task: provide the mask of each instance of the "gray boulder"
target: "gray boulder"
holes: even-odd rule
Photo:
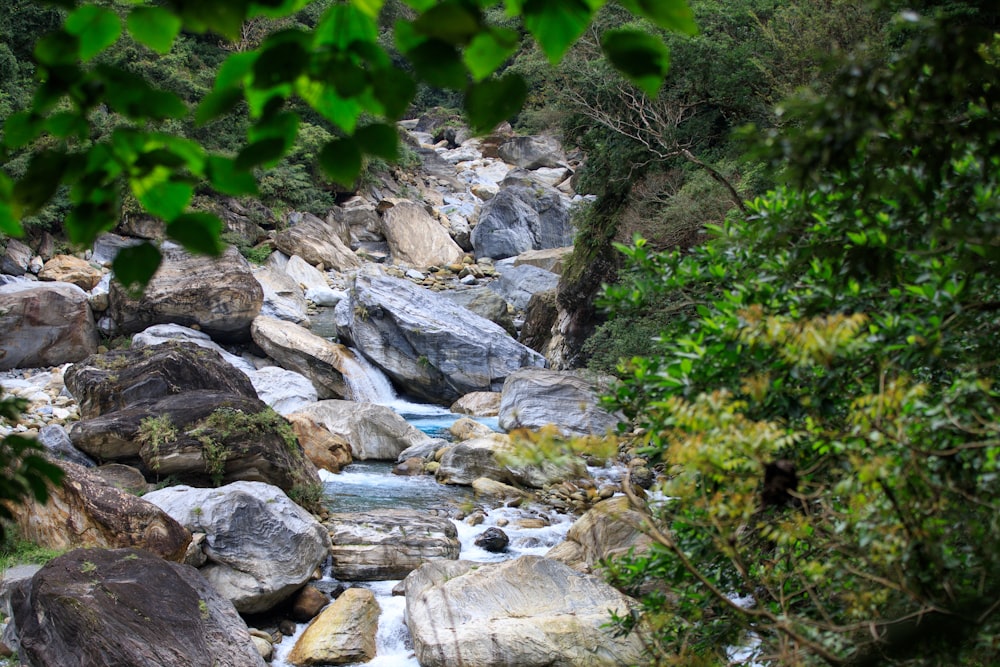
[[[389,580],[401,579],[425,562],[438,559],[458,559],[461,547],[455,526],[449,519],[414,510],[382,510],[359,513],[333,513],[324,522],[330,533],[333,577],[341,580],[356,581]]]
[[[0,260],[0,272],[10,275],[17,276],[22,276],[28,272],[28,268],[34,254],[32,250],[29,246],[18,240],[13,238],[7,238],[5,245],[5,250]]]
[[[261,315],[308,326],[309,318],[306,312],[308,304],[298,283],[284,272],[279,272],[266,267],[257,267],[254,271],[254,276],[263,290],[263,302],[260,313]]]
[[[504,383],[498,421],[501,428],[508,431],[519,428],[537,429],[553,423],[567,435],[602,435],[616,427],[623,417],[609,412],[599,405],[600,394],[608,389],[613,379],[574,371],[558,371],[543,369],[523,369],[510,375]]]
[[[500,293],[488,286],[480,286],[461,289],[452,289],[441,292],[445,297],[500,326],[511,335],[516,335],[512,317],[509,311],[508,303]]]
[[[604,667],[644,664],[647,660],[641,639],[635,632],[620,638],[609,624],[610,611],[627,616],[634,602],[596,577],[578,572],[559,562],[534,556],[525,556],[499,564],[481,564],[464,561],[435,561],[422,566],[406,577],[406,615],[417,659],[423,667],[442,667],[465,664],[481,667]]]
[[[508,139],[498,146],[498,155],[506,162],[528,170],[542,167],[554,168],[565,165],[566,158],[561,146],[555,138],[547,136],[516,136]]]
[[[71,283],[15,282],[0,286],[0,369],[49,367],[82,360],[97,351],[99,337],[86,292]]]
[[[171,341],[178,341],[192,344],[216,351],[224,361],[248,375],[256,370],[255,366],[245,359],[229,352],[213,341],[210,336],[200,331],[176,324],[163,324],[152,326],[132,336],[131,347],[135,349],[145,348]]]
[[[556,274],[534,266],[526,265],[515,266],[501,262],[496,267],[501,279],[490,282],[489,288],[499,294],[505,301],[510,303],[516,310],[523,311],[527,309],[533,294],[555,290],[558,286],[560,277]]]
[[[393,263],[420,269],[460,262],[464,254],[463,250],[453,241],[447,229],[428,213],[424,206],[411,201],[404,200],[398,202],[383,213],[383,230],[390,249]]]
[[[248,263],[235,248],[230,247],[216,259],[192,255],[176,244],[165,242],[161,247],[163,262],[141,296],[136,300],[117,282],[111,284],[109,313],[122,333],[129,334],[141,331],[154,324],[175,323],[198,328],[219,342],[248,341],[250,323],[259,314],[263,301],[263,292]]]
[[[89,468],[95,467],[95,462],[88,456],[74,446],[70,437],[63,426],[56,424],[51,424],[40,429],[37,438],[38,443],[45,447],[51,457],[57,459],[74,463]]]
[[[254,341],[266,354],[284,368],[293,370],[308,378],[315,388],[319,398],[348,398],[352,396],[345,374],[345,368],[353,359],[353,354],[343,345],[335,343],[314,334],[299,325],[270,317],[260,316],[254,322],[251,330]]]
[[[279,488],[258,482],[238,482],[216,489],[204,489],[178,485],[149,493],[144,498],[157,505],[191,531],[206,534],[203,549],[208,561],[199,570],[208,581],[242,613],[264,612],[287,598],[307,583],[329,554],[330,542],[326,529],[309,513],[290,500]]]
[[[338,332],[406,393],[433,402],[447,405],[470,391],[498,391],[507,375],[524,366],[545,366],[542,356],[517,342],[502,328],[436,293],[413,284],[407,280],[389,277],[374,268],[366,268],[356,275],[350,301],[337,305]]]
[[[146,552],[133,549],[76,549],[50,562],[14,593],[12,600],[22,663],[39,667],[105,667],[109,665],[184,665],[192,667],[264,667],[265,663],[256,650],[247,627],[230,602],[191,567],[166,561]]]
[[[309,379],[300,373],[275,366],[268,366],[249,373],[250,379],[259,398],[278,413],[284,415],[294,412],[302,407],[318,400],[318,395],[315,387]]]
[[[334,269],[338,271],[347,271],[360,266],[360,260],[341,238],[336,228],[311,214],[303,213],[295,216],[292,220],[293,224],[276,235],[274,240],[276,248],[289,256],[298,256],[313,266],[321,264],[327,269]]]
[[[391,408],[375,404],[336,400],[323,400],[303,407],[293,414],[309,418],[332,433],[345,439],[350,445],[353,458],[359,460],[395,460],[405,450],[416,445],[430,444],[435,447],[441,447],[442,441],[431,438],[409,423]]]
[[[564,196],[556,190],[539,185],[531,187],[522,185],[511,185],[504,188],[493,198],[484,204],[477,224],[470,237],[477,258],[486,257],[497,259],[517,256],[527,251],[567,246],[572,244],[574,232]]]

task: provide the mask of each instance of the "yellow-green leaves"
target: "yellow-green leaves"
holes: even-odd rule
[[[510,56],[514,53],[519,45],[519,37],[515,31],[499,28],[492,28],[476,35],[463,52],[463,59],[465,64],[475,81],[480,81],[494,72]]]
[[[173,13],[161,7],[149,6],[142,6],[132,9],[127,19],[127,27],[129,32],[135,40],[159,53],[164,54],[169,52],[182,26],[182,20]]]
[[[634,84],[651,97],[656,97],[659,88],[669,68],[669,52],[662,40],[651,34],[633,29],[610,30],[602,36],[601,44],[604,52],[612,64]]]

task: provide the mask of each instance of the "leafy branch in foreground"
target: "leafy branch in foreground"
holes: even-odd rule
[[[557,63],[588,26],[604,0],[551,0],[546,2],[459,0],[405,0],[410,11],[392,27],[396,53],[390,53],[380,41],[378,20],[383,0],[359,0],[330,4],[313,28],[284,28],[258,42],[247,38],[246,26],[262,17],[280,19],[303,9],[311,0],[205,0],[117,8],[98,1],[52,0],[68,11],[60,28],[38,39],[34,52],[39,81],[29,108],[11,115],[4,121],[0,160],[25,149],[34,151],[24,174],[15,181],[0,172],[0,234],[22,235],[21,220],[45,206],[63,185],[69,189],[70,206],[64,225],[71,242],[86,245],[118,223],[126,188],[145,212],[165,222],[167,235],[196,253],[219,254],[222,225],[216,216],[191,208],[196,188],[208,183],[217,194],[238,196],[259,194],[253,170],[274,166],[295,147],[303,105],[325,121],[334,137],[319,150],[318,161],[328,178],[350,187],[368,157],[392,160],[398,156],[398,137],[393,123],[404,115],[420,82],[463,93],[468,122],[478,132],[486,132],[522,108],[528,88],[517,74],[494,74],[519,47],[525,34],[488,23],[485,10],[501,4],[509,17],[517,17],[551,62]],[[213,89],[190,110],[179,96],[118,65],[108,63],[100,56],[125,36],[162,55],[169,54],[180,31],[213,32],[241,47],[219,67]],[[642,31],[622,29],[607,37],[603,55],[640,88],[654,94],[665,74],[670,58],[665,46]],[[171,123],[192,118],[200,127],[227,115],[247,112],[251,121],[244,144],[235,155],[212,154],[200,144],[170,132]],[[697,31],[685,0],[621,1],[629,11],[661,28],[689,34]],[[113,268],[126,286],[144,287],[159,265],[159,252],[149,243],[120,253]],[[95,119],[108,111],[122,119],[106,138],[93,140]]]

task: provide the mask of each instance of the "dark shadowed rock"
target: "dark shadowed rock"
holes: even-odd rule
[[[248,377],[224,361],[217,352],[191,343],[171,342],[137,350],[115,350],[91,357],[70,367],[65,374],[66,387],[78,401],[82,418],[92,418],[114,410],[118,410],[143,399],[152,399],[199,389],[217,390],[254,398],[258,397]]]
[[[39,667],[107,667],[113,665],[183,665],[187,667],[264,667],[265,663],[254,648],[247,627],[235,610],[194,568],[164,560],[135,549],[101,550],[75,550],[48,563],[14,598],[14,617],[19,633],[22,662]]]
[[[87,294],[77,286],[66,283],[40,283],[23,281],[0,286],[0,370],[54,366],[79,361],[96,352],[99,340]]]
[[[52,424],[42,428],[38,433],[37,441],[46,448],[51,456],[64,461],[69,461],[90,468],[96,465],[94,461],[73,445],[69,435],[61,425]]]
[[[181,561],[191,537],[188,531],[156,506],[145,500],[111,486],[90,469],[68,462],[61,462],[61,466],[66,474],[62,485],[52,488],[50,501],[42,505],[32,500],[22,504],[10,506],[21,536],[26,540],[57,550],[85,547],[111,548],[134,547],[149,551],[162,558]]]
[[[250,323],[259,314],[263,301],[263,293],[247,261],[232,246],[216,259],[192,255],[176,244],[164,243],[161,248],[163,262],[139,299],[132,299],[117,281],[112,283],[110,295],[110,314],[122,333],[129,334],[141,331],[154,324],[175,323],[190,327],[194,326],[222,342],[249,340]]]
[[[509,538],[505,532],[499,528],[495,527],[490,527],[475,538],[474,544],[491,553],[500,553],[506,550],[509,543]]]

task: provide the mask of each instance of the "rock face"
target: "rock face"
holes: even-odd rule
[[[25,539],[50,548],[61,550],[83,547],[112,548],[134,547],[146,550],[162,558],[181,561],[192,536],[186,529],[152,503],[111,486],[92,470],[69,462],[59,463],[66,473],[62,485],[51,489],[49,501],[43,505],[32,500],[10,507],[21,536]]]
[[[223,360],[248,375],[252,374],[256,369],[253,364],[243,358],[229,352],[213,341],[210,336],[200,331],[175,324],[164,324],[152,326],[133,336],[130,347],[134,350],[153,346],[173,341],[188,343],[213,350],[219,353]]]
[[[450,410],[455,413],[484,417],[495,416],[499,415],[499,407],[502,395],[500,392],[473,392],[463,396],[451,405]]]
[[[457,289],[444,291],[442,295],[477,314],[497,324],[512,335],[516,334],[512,318],[508,308],[508,303],[498,292],[488,287],[474,287],[467,289]]]
[[[470,237],[477,258],[488,257],[495,259],[514,257],[528,251],[567,246],[573,243],[573,231],[568,210],[559,192],[543,186],[528,187],[521,185],[511,185],[500,190],[497,195],[484,204],[477,224]]]
[[[530,265],[515,266],[504,263],[498,263],[497,270],[500,274],[500,279],[490,283],[489,289],[496,291],[505,301],[509,303],[517,310],[526,310],[533,295],[556,290],[559,282],[559,276],[543,269]]]
[[[615,428],[621,417],[608,412],[599,406],[599,392],[611,379],[597,377],[591,378],[576,372],[539,369],[524,369],[511,375],[504,384],[499,414],[499,426],[505,430],[520,428],[537,429],[549,424],[555,424],[567,435],[601,435]]]
[[[78,401],[82,418],[90,418],[123,408],[140,400],[160,398],[169,395],[200,389],[216,390],[252,398],[257,397],[249,378],[224,361],[216,351],[193,344],[176,342],[135,350],[115,350],[91,357],[70,367],[65,374],[66,387]]]
[[[518,343],[502,328],[441,296],[404,280],[384,275],[376,269],[358,272],[350,301],[338,304],[338,331],[407,393],[434,402],[448,404],[470,391],[498,391],[505,377],[523,366],[544,366],[546,360],[537,353]]]
[[[330,533],[333,576],[344,581],[361,581],[401,579],[425,562],[440,559],[458,559],[461,547],[454,524],[449,519],[414,510],[383,510],[358,513],[333,514],[324,522]]]
[[[554,168],[564,164],[566,159],[561,146],[556,139],[546,136],[516,136],[508,139],[498,146],[498,154],[504,161],[522,168],[531,170],[543,167]]]
[[[351,398],[351,393],[344,376],[343,368],[353,359],[353,354],[344,346],[324,339],[295,324],[269,317],[261,316],[254,321],[251,332],[254,340],[261,349],[283,367],[293,370],[310,379],[316,390],[319,398]]]
[[[359,588],[349,588],[321,613],[305,630],[288,657],[288,662],[297,667],[369,662],[376,654],[376,634],[380,609],[372,591]]]
[[[71,434],[75,447],[98,459],[131,462],[138,458],[146,472],[160,476],[174,476],[182,482],[200,486],[206,486],[241,480],[271,483],[289,492],[307,489],[320,483],[315,467],[305,457],[288,422],[257,399],[222,392],[191,391],[162,398],[138,402],[126,408],[77,423]]]
[[[442,667],[464,664],[486,667],[517,665],[521,667],[588,667],[644,664],[643,646],[638,636],[614,637],[614,631],[607,627],[610,609],[626,615],[633,601],[595,577],[577,572],[561,563],[532,555],[501,563],[482,565],[464,561],[433,561],[412,572],[405,581],[407,621],[413,638],[415,655],[423,667]]]
[[[347,271],[360,267],[360,260],[343,241],[332,226],[308,212],[296,217],[294,224],[276,235],[274,240],[276,248],[290,256],[297,255],[313,266],[321,264],[326,268],[341,271]]]
[[[489,436],[479,437],[461,442],[447,449],[441,457],[436,477],[439,482],[447,484],[470,485],[477,479],[483,477],[503,482],[512,481],[509,471],[497,458],[498,454],[509,452],[511,447],[508,438],[499,434]]]
[[[258,267],[252,272],[263,290],[263,302],[260,315],[268,316],[298,324],[308,325],[309,319],[306,313],[308,305],[302,291],[297,282],[283,272],[276,271],[266,267]]]
[[[397,203],[383,213],[383,230],[390,249],[393,263],[420,269],[438,265],[444,265],[460,262],[464,254],[461,248],[454,242],[446,229],[428,213],[423,206],[414,202],[405,200]]]
[[[276,366],[268,366],[252,372],[248,375],[260,399],[280,414],[285,415],[292,413],[302,407],[318,400],[318,394],[314,385],[307,377],[299,373]]]
[[[231,600],[239,612],[250,613],[266,611],[287,598],[308,582],[329,553],[329,537],[325,528],[310,514],[294,503],[277,487],[257,482],[238,482],[216,489],[201,489],[184,486],[175,486],[152,492],[144,496],[194,532],[205,533],[204,551],[208,562],[199,570],[222,595]]]
[[[176,244],[164,243],[161,248],[163,262],[139,300],[131,298],[118,283],[112,283],[110,295],[110,314],[122,333],[129,334],[139,332],[154,324],[173,323],[197,327],[216,340],[223,342],[245,341],[249,339],[250,324],[259,313],[263,302],[263,293],[247,262],[234,247],[230,247],[217,259],[191,255]]]
[[[582,516],[570,527],[565,541],[554,547],[546,554],[547,558],[559,560],[583,572],[590,572],[606,559],[626,554],[631,549],[635,549],[636,553],[644,552],[651,544],[651,539],[637,528],[644,520],[642,515],[630,507],[628,498],[622,496],[608,499],[596,504]]]
[[[194,568],[166,561],[137,549],[104,550],[82,549],[65,554],[46,565],[13,597],[14,617],[20,640],[20,653],[23,663],[43,667],[105,667],[111,665],[187,665],[193,667],[265,667],[265,663],[254,648],[247,627],[234,608]]]
[[[353,458],[360,460],[396,460],[402,451],[415,445],[431,442],[444,443],[431,438],[407,422],[397,413],[389,407],[368,403],[358,403],[350,401],[326,400],[305,406],[289,418],[305,417],[321,425],[330,432],[345,439],[349,444]]]
[[[0,286],[0,370],[54,366],[79,361],[96,352],[99,340],[98,333],[86,292],[76,286],[66,283],[39,283],[25,281]]]

